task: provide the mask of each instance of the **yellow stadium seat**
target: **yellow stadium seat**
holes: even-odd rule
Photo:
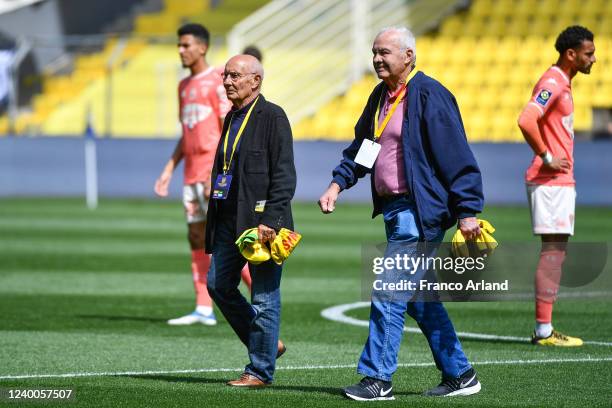
[[[510,35],[520,37],[527,36],[529,33],[529,27],[530,27],[528,19],[524,17],[518,16],[520,15],[515,15],[509,20],[507,34]]]
[[[506,16],[510,16],[514,14],[514,10],[516,5],[514,0],[495,0],[493,8],[493,15],[501,16],[505,17]]]
[[[494,50],[497,44],[496,40],[489,37],[484,37],[477,41],[473,52],[471,58],[475,64],[483,66],[488,66],[493,60],[495,56]]]
[[[164,1],[165,6],[165,10],[169,13],[176,15],[194,15],[203,13],[207,8],[209,2],[205,1],[201,1],[169,0]]]
[[[348,115],[344,114],[336,116],[335,120],[331,123],[330,128],[330,133],[334,138],[336,140],[351,140],[354,136],[354,126],[357,119],[352,115]]]
[[[580,25],[584,24],[577,15],[573,14],[559,14],[554,17],[551,24],[552,28],[550,32],[558,34],[566,28],[573,25]]]
[[[485,31],[485,27],[486,27],[484,19],[479,17],[472,17],[467,20],[463,28],[463,34],[469,36],[478,37],[484,35]]]
[[[612,36],[612,15],[609,15],[609,17],[602,19],[599,20],[597,24],[593,29],[593,31],[597,34],[595,35],[608,36]]]
[[[512,16],[521,19],[526,20],[532,16],[536,7],[537,7],[538,1],[536,0],[517,0],[515,3],[512,14]]]
[[[552,26],[553,22],[552,16],[549,14],[536,14],[530,22],[529,27],[529,35],[540,37],[544,36],[551,35],[554,31]]]
[[[475,112],[470,115],[469,126],[467,130],[468,137],[478,138],[476,139],[483,140],[490,139],[491,130],[489,117],[485,114],[479,112]]]
[[[560,8],[561,8],[558,0],[540,0],[536,8],[534,16],[537,18],[540,17],[549,16],[547,17],[553,16],[558,13]]]
[[[462,15],[455,15],[448,18],[442,25],[440,32],[441,35],[450,36],[454,37],[461,33],[464,25],[465,20]]]
[[[594,9],[599,11],[604,10],[607,6],[609,9],[610,5],[609,0],[575,0],[578,2],[583,5],[584,9]]]
[[[574,130],[589,130],[592,125],[592,107],[587,105],[580,105],[576,107],[574,115]]]
[[[488,16],[492,13],[494,0],[474,0],[471,5],[469,11],[473,15],[479,17]]]
[[[497,37],[503,37],[506,33],[509,27],[509,23],[508,16],[504,14],[494,14],[487,20],[486,24],[485,33],[490,36]]]

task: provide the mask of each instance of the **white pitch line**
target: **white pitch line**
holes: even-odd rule
[[[370,302],[356,302],[352,303],[339,305],[328,308],[321,311],[321,316],[329,320],[361,327],[368,327],[370,322],[344,315],[347,311],[370,306]],[[530,337],[508,336],[480,333],[464,332],[457,332],[458,337],[468,339],[493,340],[513,342],[530,342]],[[599,346],[612,347],[612,342],[594,341],[584,341],[584,344]],[[404,327],[404,332],[417,333],[422,333],[419,328],[408,327]]]
[[[106,372],[95,372],[52,374],[4,375],[0,376],[0,380],[31,379],[64,378],[97,377],[120,376],[146,376],[176,374],[220,373],[223,372],[241,372],[244,368],[217,368],[195,369],[176,370],[142,371]],[[596,358],[587,357],[583,358],[551,359],[517,360],[489,360],[472,362],[473,366],[492,365],[516,365],[539,364],[574,363],[591,363],[612,362],[612,357]],[[277,371],[317,370],[332,369],[353,369],[357,366],[354,364],[318,365],[292,366],[277,367]],[[420,363],[399,363],[398,367],[406,368],[425,367],[435,366],[434,362],[422,362]]]

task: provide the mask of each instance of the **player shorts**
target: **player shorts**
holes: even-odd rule
[[[195,183],[193,184],[184,185],[183,190],[183,201],[186,218],[188,224],[206,221],[206,217],[208,205],[208,201],[205,195],[205,187],[204,183]]]
[[[575,206],[576,194],[574,186],[553,186],[545,185],[527,184],[527,191],[532,223],[533,233],[537,235],[546,234],[563,234],[574,235]]]

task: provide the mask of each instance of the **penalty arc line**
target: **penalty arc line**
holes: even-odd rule
[[[356,326],[365,327],[369,327],[369,322],[344,315],[346,312],[351,310],[370,306],[370,302],[353,302],[355,303],[343,304],[327,308],[321,311],[321,316],[329,320]],[[463,332],[457,332],[458,338],[471,339],[488,340],[514,342],[521,342],[530,343],[530,338],[526,337],[498,335],[481,333]],[[589,345],[612,347],[612,342],[596,341],[584,341],[584,344]],[[404,327],[404,332],[417,333],[421,333],[420,328]]]

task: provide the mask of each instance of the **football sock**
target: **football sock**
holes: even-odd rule
[[[548,337],[552,331],[552,316],[553,306],[556,299],[562,271],[562,267],[565,257],[565,251],[557,248],[543,248],[540,254],[535,280],[536,308],[535,306],[536,334],[539,337]]]
[[[565,257],[565,251],[558,249],[542,249],[536,273],[535,283],[536,295],[537,301],[543,301],[549,303],[554,303],[556,299],[557,294],[562,271],[562,267]],[[543,321],[551,321],[549,318]]]
[[[535,333],[537,337],[544,338],[549,337],[552,333],[553,328],[551,323],[536,323]]]
[[[536,300],[536,308],[535,312],[536,316],[536,324],[551,324],[552,320],[553,303],[545,302],[540,300]]]
[[[191,263],[194,286],[196,294],[196,306],[205,306],[212,310],[212,300],[207,290],[207,276],[210,265],[210,256],[205,253],[203,249],[192,250],[192,263]]]
[[[196,312],[202,315],[208,316],[209,315],[212,313],[213,309],[211,306],[204,306],[198,305],[196,308]]]

